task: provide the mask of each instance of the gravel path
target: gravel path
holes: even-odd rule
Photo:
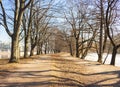
[[[120,68],[108,65],[102,65],[96,62],[84,61],[77,58],[72,57],[65,53],[61,53],[59,54],[54,54],[46,55],[36,56],[30,59],[22,59],[19,64],[2,64],[0,61],[0,87],[120,87]]]

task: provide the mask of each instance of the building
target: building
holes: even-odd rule
[[[3,43],[1,40],[0,43],[0,51],[9,51],[10,49],[10,43]]]

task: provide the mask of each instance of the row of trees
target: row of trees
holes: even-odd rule
[[[11,23],[13,28],[12,32],[11,33],[10,29],[7,19],[8,18],[6,13],[6,9],[5,9],[3,4],[2,1],[3,0],[0,0],[1,10],[2,11],[1,14],[1,20],[2,20],[1,24],[5,29],[8,34],[11,38],[12,41],[11,42],[12,46],[11,44],[11,57],[9,62],[17,62],[19,57],[19,39],[20,35],[19,37],[21,26],[22,20],[24,12],[29,5],[30,5],[33,0],[29,0],[27,3],[25,0],[14,0],[13,4],[14,2],[14,9],[12,9],[14,13],[14,16],[11,17],[10,15],[10,19],[11,19],[13,23]]]
[[[5,7],[8,7],[4,4],[5,2],[1,0],[0,1],[1,10],[0,17],[0,24],[3,26],[7,33],[11,38],[11,56],[9,61],[10,63],[14,62],[18,62],[20,57],[20,51],[19,47],[20,41],[24,40],[24,56],[26,59],[29,55],[29,49],[30,51],[30,56],[33,56],[34,54],[34,50],[36,46],[37,50],[37,55],[41,54],[43,51],[42,52],[42,48],[44,45],[45,53],[47,53],[48,46],[47,48],[48,41],[51,39],[49,37],[54,34],[51,30],[51,26],[50,21],[53,15],[50,10],[52,7],[54,1],[52,0],[46,0],[48,1],[40,0],[22,0],[6,1],[11,3],[11,8],[9,10]],[[50,50],[54,50],[54,48],[52,49],[48,49]]]
[[[112,49],[112,54],[111,65],[115,65],[115,59],[118,49],[120,46],[119,38],[118,37],[116,38],[117,35],[119,35],[119,14],[119,0],[95,0],[97,1],[91,0],[69,0],[67,3],[67,4],[63,13],[65,19],[65,24],[68,23],[68,25],[66,28],[66,29],[70,29],[70,33],[68,32],[67,34],[64,30],[63,33],[65,34],[64,37],[66,40],[70,48],[70,52],[72,56],[73,54],[77,57],[84,59],[87,54],[87,53],[91,51],[91,49],[95,49],[98,55],[98,62],[102,63],[103,55],[103,53],[107,52],[109,54],[111,47]],[[74,39],[74,43],[73,45],[73,41]],[[71,39],[72,37],[72,41]],[[75,47],[75,51],[74,49]],[[68,27],[69,26],[71,27]],[[108,45],[110,46],[107,46]]]

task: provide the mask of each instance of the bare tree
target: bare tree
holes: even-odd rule
[[[95,38],[96,32],[95,34],[96,30],[91,26],[94,25],[88,22],[92,21],[90,19],[90,17],[92,17],[89,10],[88,12],[86,9],[89,9],[88,2],[84,1],[74,0],[73,2],[71,1],[72,2],[71,7],[68,8],[66,12],[64,12],[65,17],[67,21],[71,26],[72,30],[71,29],[71,34],[74,38],[75,40],[76,52],[75,56],[84,59],[87,54],[88,50],[92,47],[93,39]],[[89,36],[88,37],[88,38],[85,37]],[[69,12],[68,10],[69,8]],[[93,37],[90,37],[91,36]]]
[[[24,40],[24,56],[25,58],[29,56],[28,54],[29,50],[30,37],[30,33],[32,21],[33,15],[34,15],[33,10],[33,2],[31,2],[31,4],[30,8],[27,9],[24,13],[23,18],[23,22],[21,23],[23,23],[24,37],[25,37]]]
[[[40,40],[42,44],[42,41],[41,41],[43,38],[45,34],[46,28],[47,30],[47,24],[48,26],[49,19],[47,19],[47,14],[50,8],[53,1],[51,0],[44,6],[46,7],[43,6],[42,8],[41,3],[42,2],[38,1],[39,4],[34,7],[34,13],[35,11],[33,18],[31,29],[30,34],[31,45],[30,56],[33,56],[35,47],[39,44],[40,44]],[[43,35],[41,38],[40,34],[44,34]],[[48,21],[48,22],[46,22],[46,18]]]
[[[37,49],[37,54],[38,56],[41,52],[42,54],[42,47],[45,43],[46,44],[45,47],[47,45],[48,39],[51,34],[49,33],[49,29],[48,25],[49,23],[49,19],[47,20],[45,19],[47,19],[47,18],[46,16],[43,22],[41,22],[41,24],[40,28],[41,26],[38,36]],[[47,21],[45,22],[45,20]]]
[[[92,15],[95,15],[95,18],[93,19],[95,22],[97,26],[98,30],[97,33],[98,31],[98,35],[95,37],[100,39],[96,39],[95,45],[96,43],[96,49],[98,56],[98,62],[102,63],[103,55],[104,52],[107,52],[106,45],[108,39],[107,38],[107,34],[105,20],[105,10],[106,6],[105,5],[106,1],[104,0],[96,0],[95,3],[94,8],[95,6],[94,14]]]
[[[98,53],[98,62],[102,63],[103,49],[103,32],[104,28],[103,30],[104,18],[104,13],[103,0],[100,0],[96,2],[96,4],[98,8],[99,12],[96,12],[96,17],[98,18],[96,18],[99,22],[100,27],[98,27],[99,29],[99,50],[97,51]],[[98,2],[98,3],[97,4],[97,2]]]
[[[118,13],[117,9],[118,11],[117,5],[118,7],[119,0],[110,0],[112,1],[108,0],[107,3],[106,16],[105,17],[106,21],[104,22],[106,22],[107,34],[111,43],[113,47],[112,56],[111,63],[109,64],[114,65],[115,65],[115,60],[118,48],[120,48],[120,44],[116,42],[115,38],[112,36],[114,36],[113,32],[115,32],[115,28],[117,27],[113,26],[118,22],[120,22],[116,19],[118,19]]]
[[[67,16],[65,12],[65,17],[67,21],[71,26],[72,27],[72,31],[71,32],[75,39],[75,44],[76,42],[75,46],[76,44],[76,52],[75,56],[78,57],[79,57],[80,53],[79,55],[79,49],[80,45],[79,47],[80,32],[82,31],[83,26],[83,22],[84,18],[83,20],[84,16],[83,18],[84,14],[82,14],[82,12],[80,8],[77,8],[77,12],[76,13],[78,14],[75,15],[73,11],[74,11],[74,8],[70,7],[69,10],[68,14],[69,13]],[[68,17],[69,14],[70,17]],[[77,26],[78,24],[78,28]]]
[[[7,22],[7,18],[6,15],[7,17],[6,12],[4,6],[2,2],[2,0],[0,0],[0,5],[2,10],[2,14],[1,12],[3,22],[1,23],[4,27],[7,33],[11,38],[12,42],[11,40],[11,56],[9,62],[18,62],[19,54],[19,36],[21,25],[22,20],[23,16],[23,14],[25,10],[30,4],[33,0],[28,0],[30,1],[26,0],[14,0],[14,6],[15,4],[14,9],[14,17],[13,21],[14,19],[13,28],[13,33],[10,32],[9,27]]]

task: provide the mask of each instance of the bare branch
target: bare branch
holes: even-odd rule
[[[0,4],[2,9],[3,15],[2,14],[3,19],[4,27],[9,36],[12,37],[12,34],[8,28],[6,16],[6,12],[5,11],[1,0],[0,0]]]

